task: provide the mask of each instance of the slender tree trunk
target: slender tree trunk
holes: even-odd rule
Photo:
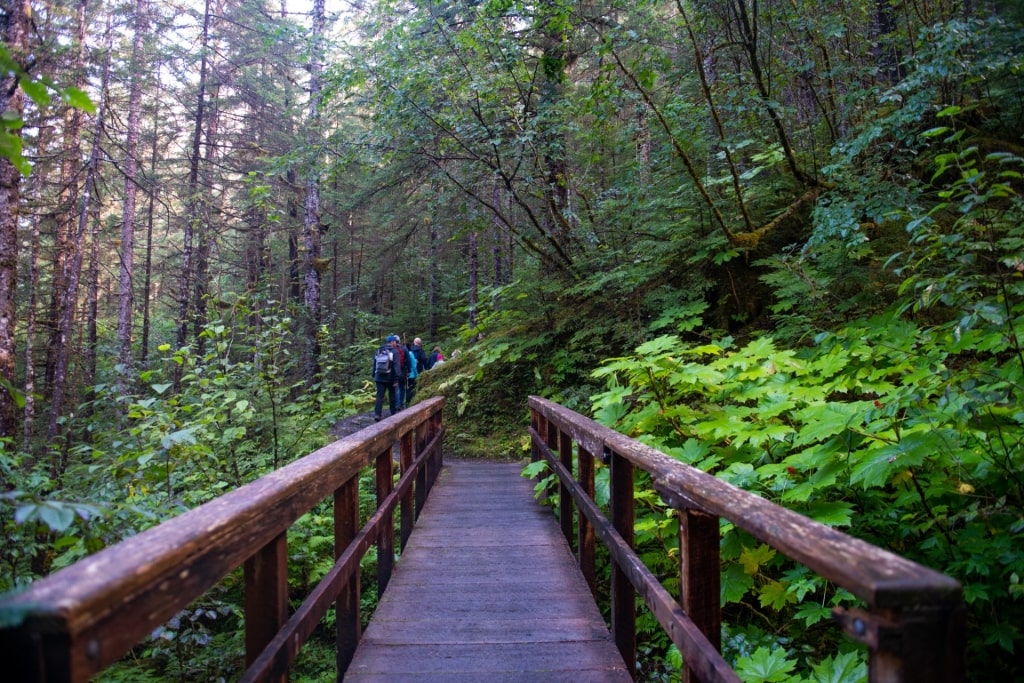
[[[478,237],[477,231],[471,231],[469,235],[468,254],[468,327],[471,332],[476,329],[478,301],[479,262],[477,241]]]
[[[306,333],[307,337],[306,374],[307,386],[312,386],[317,380],[320,370],[319,328],[321,315],[320,210],[319,157],[317,153],[311,160],[311,166],[307,171],[305,210],[303,228],[303,237],[305,252],[303,262],[304,301],[306,312]],[[310,75],[310,98],[308,114],[309,136],[306,140],[313,150],[319,146],[318,134],[322,86],[322,48],[325,31],[325,0],[314,0],[312,40],[309,69]]]
[[[873,15],[873,50],[877,63],[881,81],[886,85],[891,86],[895,84],[904,77],[901,55],[896,41],[892,35],[896,29],[896,21],[892,4],[887,0],[875,0],[875,11]]]
[[[357,338],[358,330],[359,292],[359,285],[361,281],[361,273],[363,254],[362,242],[357,243],[353,214],[349,213],[347,224],[349,237],[348,244],[350,265],[349,272],[349,292],[348,296],[349,308],[349,343],[354,344]]]
[[[748,11],[746,0],[730,0],[728,7],[742,38],[741,45],[748,57],[748,64],[763,105],[775,129],[788,166],[793,177],[805,183],[814,182],[801,168],[797,162],[790,138],[778,109],[778,105],[773,99],[766,80],[760,57],[758,26],[758,9],[755,1],[752,11]]]
[[[18,221],[20,206],[20,171],[5,158],[0,158],[0,437],[14,437],[18,426],[15,373],[16,365],[16,297],[18,250]],[[2,0],[3,40],[12,58],[21,64],[27,57],[31,10],[28,0]],[[6,73],[0,75],[0,92],[4,97],[4,110],[20,117],[24,108],[24,98],[14,76]]]
[[[505,228],[496,212],[492,219],[492,243],[493,277],[492,282],[496,287],[506,283],[506,276],[504,270],[504,264],[503,245],[502,236]],[[499,182],[495,181],[492,192],[492,202],[495,207],[501,207],[503,203],[502,198],[501,186]]]
[[[547,181],[546,194],[549,223],[547,229],[571,267],[570,246],[573,238],[569,207],[569,169],[566,153],[567,142],[564,127],[555,121],[561,120],[554,114],[565,97],[566,81],[566,71],[575,58],[571,50],[565,26],[568,18],[560,6],[552,5],[541,29],[543,36],[543,54],[541,61],[538,114],[551,116],[552,124],[545,126],[541,141],[544,161],[547,171]]]
[[[71,245],[73,256],[68,270],[69,276],[61,305],[62,316],[59,322],[59,345],[54,372],[53,391],[47,435],[48,440],[51,444],[58,436],[60,421],[64,411],[65,393],[71,355],[71,341],[77,304],[85,240],[101,153],[101,140],[103,135],[105,110],[107,102],[103,99],[98,110],[93,131],[92,147],[83,185],[77,217],[77,229]],[[100,91],[105,94],[109,80],[112,39],[111,18],[108,14],[105,40],[106,48]],[[59,481],[66,465],[62,456],[59,464],[54,462],[52,476]]]
[[[177,346],[182,349],[188,342],[188,328],[192,317],[191,294],[195,266],[194,261],[194,249],[195,235],[204,217],[204,202],[200,195],[199,176],[201,162],[202,138],[205,116],[206,94],[208,76],[208,64],[207,53],[209,45],[209,31],[211,19],[211,9],[210,0],[206,0],[205,5],[201,38],[201,57],[196,109],[193,121],[193,130],[189,171],[187,185],[187,214],[183,230],[182,269],[179,287]]]
[[[133,361],[132,346],[132,329],[134,306],[134,257],[136,205],[138,174],[138,156],[142,86],[141,78],[143,38],[148,28],[146,0],[136,0],[134,18],[134,30],[131,60],[131,77],[124,171],[125,179],[125,189],[122,215],[120,272],[119,277],[118,321],[119,365],[117,375],[118,396],[127,397],[131,383]]]
[[[150,342],[150,314],[152,267],[153,235],[154,218],[156,201],[159,191],[157,179],[158,144],[160,127],[159,106],[161,87],[159,68],[156,74],[156,92],[153,122],[153,129],[150,162],[149,195],[148,200],[146,226],[146,239],[144,265],[144,279],[142,291],[143,301],[140,361],[144,366],[148,361]]]
[[[215,232],[210,223],[216,211],[217,193],[212,175],[217,156],[217,151],[220,117],[220,105],[219,98],[221,85],[216,62],[211,55],[208,68],[209,77],[205,127],[205,143],[203,147],[203,160],[200,171],[200,192],[204,195],[202,220],[196,224],[196,241],[193,308],[194,314],[194,336],[197,342],[197,352],[201,357],[205,352],[205,336],[201,334],[208,324],[208,307],[210,258],[214,247]],[[223,16],[223,0],[217,0],[210,21],[210,54],[217,55],[220,51],[220,42],[217,36],[217,19]]]
[[[66,300],[68,282],[71,276],[69,269],[74,261],[74,246],[72,236],[74,232],[74,219],[79,203],[81,137],[84,115],[80,109],[71,109],[66,113],[63,133],[64,149],[62,157],[58,214],[55,227],[51,301],[49,318],[46,322],[49,329],[45,378],[45,385],[52,401],[54,377],[61,341],[60,321],[66,312],[61,308]],[[77,48],[70,68],[76,76],[76,87],[85,88],[85,47],[87,31],[86,12],[89,0],[81,0],[78,6],[77,26],[75,39]]]
[[[35,419],[35,348],[39,283],[39,253],[41,216],[33,216],[28,259],[29,274],[28,281],[28,303],[26,309],[25,332],[25,382],[25,400],[22,429],[23,435],[23,450],[30,453]],[[49,126],[41,126],[37,138],[37,148],[42,155],[49,147]],[[43,174],[35,174],[33,184],[37,195],[41,194],[43,184],[42,180]]]
[[[76,388],[85,392],[85,404],[79,415],[85,423],[94,413],[93,403],[95,396],[92,390],[96,383],[98,330],[99,258],[100,210],[97,202],[93,202],[91,209],[91,225],[89,251],[89,263],[87,271],[87,289],[85,310],[86,330],[86,342],[84,346],[84,380],[76,383]],[[82,433],[82,439],[88,442],[90,432],[86,428]],[[80,400],[76,392],[72,396],[76,403]]]
[[[734,195],[747,231],[752,231],[754,226],[745,202],[740,176],[741,174],[727,140],[727,136],[724,125],[713,96],[706,68],[708,62],[687,16],[684,4],[681,0],[677,0],[677,7],[683,19],[694,53],[695,69],[698,75],[704,97],[710,113],[715,135],[719,142],[719,147],[725,158],[731,178]]]
[[[439,329],[440,283],[440,249],[439,245],[440,237],[436,221],[431,221],[429,228],[429,284],[428,313],[428,331],[431,338],[436,339]]]

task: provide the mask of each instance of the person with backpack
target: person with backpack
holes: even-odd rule
[[[395,366],[397,382],[397,409],[400,411],[408,406],[406,398],[408,379],[410,368],[408,354],[398,335],[391,335],[394,339],[395,344],[394,351],[396,358],[396,362]]]
[[[426,357],[422,347],[422,342],[420,338],[415,338],[412,344],[407,347],[407,353],[409,360],[409,374],[407,382],[407,392],[405,398],[406,407],[412,403],[416,392],[417,376],[426,369]]]
[[[388,397],[390,415],[394,415],[398,410],[398,379],[400,372],[397,335],[389,335],[384,345],[379,348],[374,355],[372,374],[376,387],[376,396],[374,410],[374,420],[379,422],[382,418],[383,400],[386,392]]]

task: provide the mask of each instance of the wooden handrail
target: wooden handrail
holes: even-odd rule
[[[32,584],[26,591],[0,601],[0,654],[6,681],[88,681],[233,570],[244,565],[247,680],[284,680],[297,652],[331,604],[337,602],[339,676],[344,671],[359,640],[359,561],[374,543],[380,545],[378,583],[386,584],[391,572],[394,541],[393,513],[401,505],[402,543],[441,467],[443,397],[429,399],[369,428],[339,440],[253,482],[84,559]],[[332,495],[335,501],[335,565],[288,621],[287,616],[287,531],[298,518]],[[359,531],[358,479],[360,471],[374,463],[378,471],[378,509]],[[392,488],[392,447],[400,444],[402,479]]]
[[[634,592],[638,592],[685,659],[685,680],[739,681],[720,655],[720,603],[719,518],[723,518],[865,601],[867,609],[833,609],[834,618],[849,636],[868,645],[870,681],[964,681],[965,614],[961,585],[954,579],[817,522],[702,472],[546,399],[530,397],[533,459],[545,458],[559,479],[562,529],[572,545],[573,501],[579,511],[576,542],[580,566],[591,587],[595,586],[593,535],[597,534],[608,548],[612,561],[612,633],[627,664],[635,660]],[[661,498],[680,515],[680,598],[674,600],[632,550],[633,467],[646,470]],[[593,501],[595,456],[610,467],[610,522]],[[573,442],[576,446],[577,478],[573,476]]]

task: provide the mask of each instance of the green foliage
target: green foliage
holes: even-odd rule
[[[141,373],[138,394],[121,396],[112,386],[97,386],[89,425],[91,438],[70,448],[66,479],[56,483],[44,461],[10,449],[6,440],[0,453],[0,470],[11,488],[0,494],[0,521],[7,541],[0,552],[0,590],[11,590],[137,532],[234,489],[321,446],[328,437],[327,430],[339,417],[354,412],[367,398],[362,394],[344,394],[326,385],[310,389],[287,379],[296,374],[289,348],[292,320],[263,310],[258,331],[235,323],[254,319],[244,302],[237,302],[232,316],[212,324],[203,332],[206,352],[200,357],[191,346],[175,351],[162,345],[162,363]],[[238,571],[160,628],[133,651],[133,658],[106,671],[103,680],[218,680],[240,670],[243,646],[240,627],[241,577]],[[301,518],[293,528],[289,575],[295,595],[303,596],[333,563],[333,515],[327,503]],[[374,596],[374,555],[366,557],[363,596]],[[372,472],[361,478],[361,504],[374,505]],[[328,361],[324,375],[338,374]]]
[[[637,348],[637,356],[611,361],[594,374],[609,381],[609,390],[594,397],[594,415],[660,450],[829,525],[849,526],[852,533],[960,578],[975,612],[979,637],[1011,654],[1023,608],[1010,589],[1024,570],[1024,553],[1014,551],[1024,540],[1024,426],[1019,413],[1021,360],[1004,317],[990,322],[986,344],[963,345],[962,321],[935,328],[921,328],[892,312],[819,336],[813,348],[781,349],[767,336],[739,348],[729,339],[702,345],[687,344],[672,336],[659,337]],[[824,616],[814,605],[836,602],[837,593],[818,579],[795,572],[771,551],[728,526],[723,529],[723,601],[778,612],[811,628]]]
[[[44,76],[33,76],[11,54],[6,44],[0,41],[0,72],[16,77],[15,84],[40,108],[48,107],[52,100],[51,93],[55,93],[64,104],[94,114],[97,108],[87,95],[76,87],[60,87],[51,78]],[[22,117],[11,111],[4,111],[0,117],[0,158],[4,158],[17,168],[24,176],[28,176],[31,170],[31,165],[23,154],[20,136],[14,133],[21,130],[24,125]]]

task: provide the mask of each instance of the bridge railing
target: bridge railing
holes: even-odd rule
[[[627,665],[636,661],[635,628],[635,598],[638,593],[684,657],[684,681],[720,682],[741,680],[720,655],[721,608],[720,521],[721,517],[861,599],[867,608],[833,609],[833,617],[850,637],[865,644],[869,652],[868,679],[875,682],[943,681],[951,683],[965,680],[965,616],[961,585],[954,579],[795,513],[689,466],[548,400],[530,397],[533,460],[545,459],[558,477],[561,530],[576,551],[582,573],[596,595],[595,535],[607,546],[611,560],[611,623],[613,637]],[[679,516],[679,574],[682,595],[673,597],[633,551],[634,505],[634,469],[647,471],[658,494]],[[609,521],[594,501],[595,457],[609,467],[610,483]]]
[[[26,591],[0,601],[0,657],[5,681],[85,682],[112,663],[233,570],[243,566],[246,667],[242,681],[285,680],[300,646],[307,640],[332,603],[337,605],[337,660],[339,675],[346,670],[360,638],[360,560],[372,545],[378,546],[378,588],[382,594],[394,567],[394,510],[400,513],[399,543],[403,546],[442,464],[441,447],[443,398],[433,398],[355,434],[345,437],[253,482],[84,559],[32,584]],[[323,501],[334,497],[335,564],[290,617],[288,613],[287,531],[298,518]],[[359,475],[368,465],[375,465],[377,509],[363,526],[359,526]],[[394,484],[393,449],[398,444],[401,478]]]

